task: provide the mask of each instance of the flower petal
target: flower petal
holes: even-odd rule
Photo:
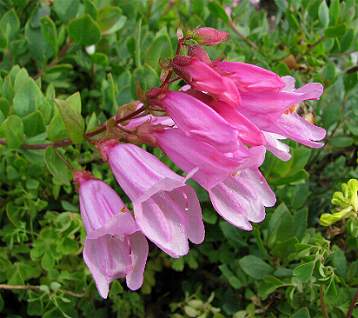
[[[138,231],[129,237],[131,248],[132,270],[127,274],[126,279],[127,286],[132,290],[137,290],[142,286],[143,282],[143,277],[149,249],[147,241],[145,237],[142,233]]]

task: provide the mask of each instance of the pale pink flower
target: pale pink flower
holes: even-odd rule
[[[249,168],[239,172],[237,175],[229,177],[219,184],[208,190],[211,201],[216,211],[226,220],[230,223],[244,230],[252,230],[252,226],[249,222],[257,223],[262,222],[265,217],[265,207],[272,207],[275,203],[275,196],[265,179],[257,168]]]
[[[88,172],[79,171],[74,173],[74,180],[78,187],[80,202],[80,210],[87,234],[83,254],[84,260],[90,271],[96,283],[97,288],[100,294],[103,298],[107,298],[111,281],[120,278],[126,278],[127,286],[133,290],[140,288],[143,282],[143,275],[148,253],[148,243],[144,236],[140,231],[131,214],[117,194],[105,183],[92,177]]]
[[[159,146],[178,167],[185,171],[196,171],[191,177],[208,191],[215,210],[228,221],[236,226],[246,230],[251,229],[250,222],[261,222],[265,215],[265,208],[274,205],[275,201],[275,196],[258,170],[264,159],[265,149],[263,146],[248,148],[241,146],[239,150],[235,153],[223,153],[193,137],[187,137],[179,129],[167,129],[154,134]]]
[[[313,148],[318,148],[324,145],[321,141],[325,136],[326,132],[323,128],[313,125],[297,114],[295,110],[297,104],[306,100],[314,100],[319,99],[323,91],[322,85],[318,83],[309,83],[297,89],[294,88],[294,79],[291,77],[283,77],[282,79],[287,85],[278,93],[293,94],[300,95],[296,103],[292,103],[284,112],[278,113],[280,116],[271,116],[263,113],[259,113],[241,108],[240,111],[261,129],[267,132],[274,133],[297,142]]]
[[[198,244],[204,240],[204,227],[202,219],[200,204],[193,189],[185,184],[186,179],[176,174],[172,171],[158,159],[141,148],[132,144],[119,144],[114,141],[109,141],[102,144],[100,148],[103,156],[107,158],[112,171],[119,184],[133,202],[133,208],[137,224],[146,236],[166,253],[173,257],[178,257],[187,254],[189,248],[188,241]]]

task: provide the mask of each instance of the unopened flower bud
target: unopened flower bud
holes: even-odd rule
[[[227,40],[229,36],[229,33],[212,28],[208,27],[202,27],[204,28],[199,28],[194,31],[194,38],[199,44],[203,45],[212,46],[217,45]]]

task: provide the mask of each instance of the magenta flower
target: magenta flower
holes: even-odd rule
[[[139,147],[132,144],[120,144],[109,141],[100,146],[101,152],[108,160],[109,164],[116,179],[133,203],[135,218],[139,227],[146,236],[166,253],[173,257],[178,257],[187,254],[189,248],[188,240],[199,245],[204,240],[204,228],[200,205],[194,190],[185,184],[186,179],[176,174],[154,156]]]
[[[212,97],[197,90],[190,89],[185,92],[205,103],[212,108],[235,129],[241,141],[246,144],[257,146],[266,144],[266,141],[262,131],[251,121],[239,112],[239,107],[233,107],[229,105],[224,102],[219,101]]]
[[[229,38],[229,33],[212,28],[208,27],[197,28],[193,33],[193,37],[199,44],[203,45],[212,46],[217,45],[225,41]]]
[[[176,56],[172,62],[172,66],[177,75],[181,77],[195,89],[206,92],[217,99],[234,105],[239,105],[241,100],[240,93],[233,80],[226,76],[222,76],[209,65],[202,61],[194,57],[184,56]]]
[[[238,134],[237,130],[232,127],[216,112],[206,104],[184,92],[167,91],[155,98],[152,98],[152,103],[159,105],[165,110],[175,123],[177,127],[183,131],[187,136],[194,136],[210,144],[224,152],[235,151],[237,148]]]
[[[239,62],[235,62],[215,61],[212,65],[215,70],[221,74],[226,76],[233,80],[237,86],[239,90],[244,92],[250,90],[255,90],[259,91],[267,89],[275,89],[279,90],[285,87],[284,81],[275,73],[255,65]]]
[[[107,298],[111,281],[120,278],[126,278],[127,286],[133,290],[140,288],[143,282],[143,275],[148,253],[148,243],[144,236],[140,231],[131,214],[117,194],[105,183],[92,177],[88,172],[75,172],[74,179],[79,188],[80,204],[80,210],[87,234],[83,254],[84,260],[90,271],[96,283],[97,288],[100,294],[103,298]]]

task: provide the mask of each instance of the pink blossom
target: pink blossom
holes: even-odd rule
[[[208,27],[197,28],[193,33],[193,37],[199,44],[203,45],[212,46],[217,45],[225,41],[229,38],[229,33],[212,28]]]
[[[239,91],[236,86],[234,81],[226,76],[222,76],[209,65],[202,61],[194,57],[184,56],[176,56],[172,62],[172,66],[177,75],[181,77],[195,89],[206,92],[219,100],[235,105],[239,105],[241,100]]]
[[[290,150],[288,145],[280,141],[286,139],[286,138],[280,135],[274,133],[270,133],[265,131],[262,131],[266,140],[266,146],[265,144],[266,149],[280,159],[284,161],[288,161],[291,157],[289,150]]]
[[[258,223],[264,220],[265,216],[265,208],[273,206],[275,203],[275,196],[265,179],[257,168],[251,168],[240,171],[237,175],[229,177],[219,184],[209,190],[210,199],[216,211],[226,220],[232,224],[244,230],[252,230],[252,226],[250,222]]]
[[[210,144],[224,152],[235,151],[237,147],[238,135],[237,130],[232,127],[216,112],[206,104],[184,92],[167,91],[155,98],[152,98],[151,102],[161,106],[168,114],[175,123],[177,127],[183,131],[187,136],[194,136]]]
[[[183,170],[188,173],[194,170],[195,171],[193,178],[206,187],[211,187],[224,179],[233,172],[244,158],[236,158],[233,153],[223,153],[211,145],[203,142],[197,138],[184,135],[179,129],[174,128],[172,129],[168,129],[155,133],[155,137],[158,145],[168,156],[173,162]]]
[[[212,97],[197,90],[189,89],[186,93],[200,100],[205,103],[212,108],[236,130],[239,137],[243,143],[256,146],[266,144],[265,138],[261,130],[251,121],[238,111],[239,107],[233,107],[229,105],[224,102],[219,101]]]
[[[299,95],[296,103],[292,103],[290,108],[283,112],[277,113],[278,114],[273,116],[262,113],[253,112],[243,108],[240,109],[241,114],[242,113],[253,122],[261,129],[267,132],[274,133],[296,141],[309,147],[316,148],[322,147],[324,145],[321,141],[325,136],[326,132],[325,129],[316,126],[310,123],[296,113],[291,107],[305,100],[314,100],[319,98],[323,91],[322,85],[318,83],[309,83],[297,89],[294,88],[294,79],[290,77],[284,77],[282,78],[286,85],[278,94],[293,94]]]
[[[176,174],[154,156],[139,147],[132,144],[119,144],[115,142],[106,142],[100,146],[102,154],[106,157],[117,181],[132,201],[136,222],[145,235],[166,253],[173,257],[179,257],[188,253],[188,240],[199,245],[204,239],[204,226],[202,220],[200,204],[193,189],[185,184],[186,179]]]
[[[215,148],[196,139],[185,136],[177,129],[168,129],[155,134],[159,146],[177,166],[187,172],[193,170],[197,171],[191,177],[209,192],[211,200],[216,211],[227,220],[234,225],[247,230],[252,229],[249,221],[254,222],[260,222],[264,218],[265,212],[265,207],[274,205],[275,199],[274,195],[257,168],[261,165],[264,159],[265,149],[263,146],[248,148],[241,146],[239,151],[235,153],[222,153],[216,150]]]
[[[87,234],[83,254],[84,260],[90,271],[96,283],[98,291],[103,298],[107,298],[111,281],[120,278],[126,278],[127,286],[133,290],[140,288],[143,282],[143,275],[148,253],[148,243],[144,236],[140,231],[131,214],[117,194],[105,183],[92,177],[88,172],[75,172],[74,179],[79,188],[80,204],[80,210]]]
[[[260,90],[271,89],[275,89],[279,90],[285,87],[285,82],[275,73],[255,65],[241,62],[237,62],[215,61],[212,65],[215,70],[221,74],[226,76],[233,80],[239,89],[241,91],[256,90],[260,92]]]

